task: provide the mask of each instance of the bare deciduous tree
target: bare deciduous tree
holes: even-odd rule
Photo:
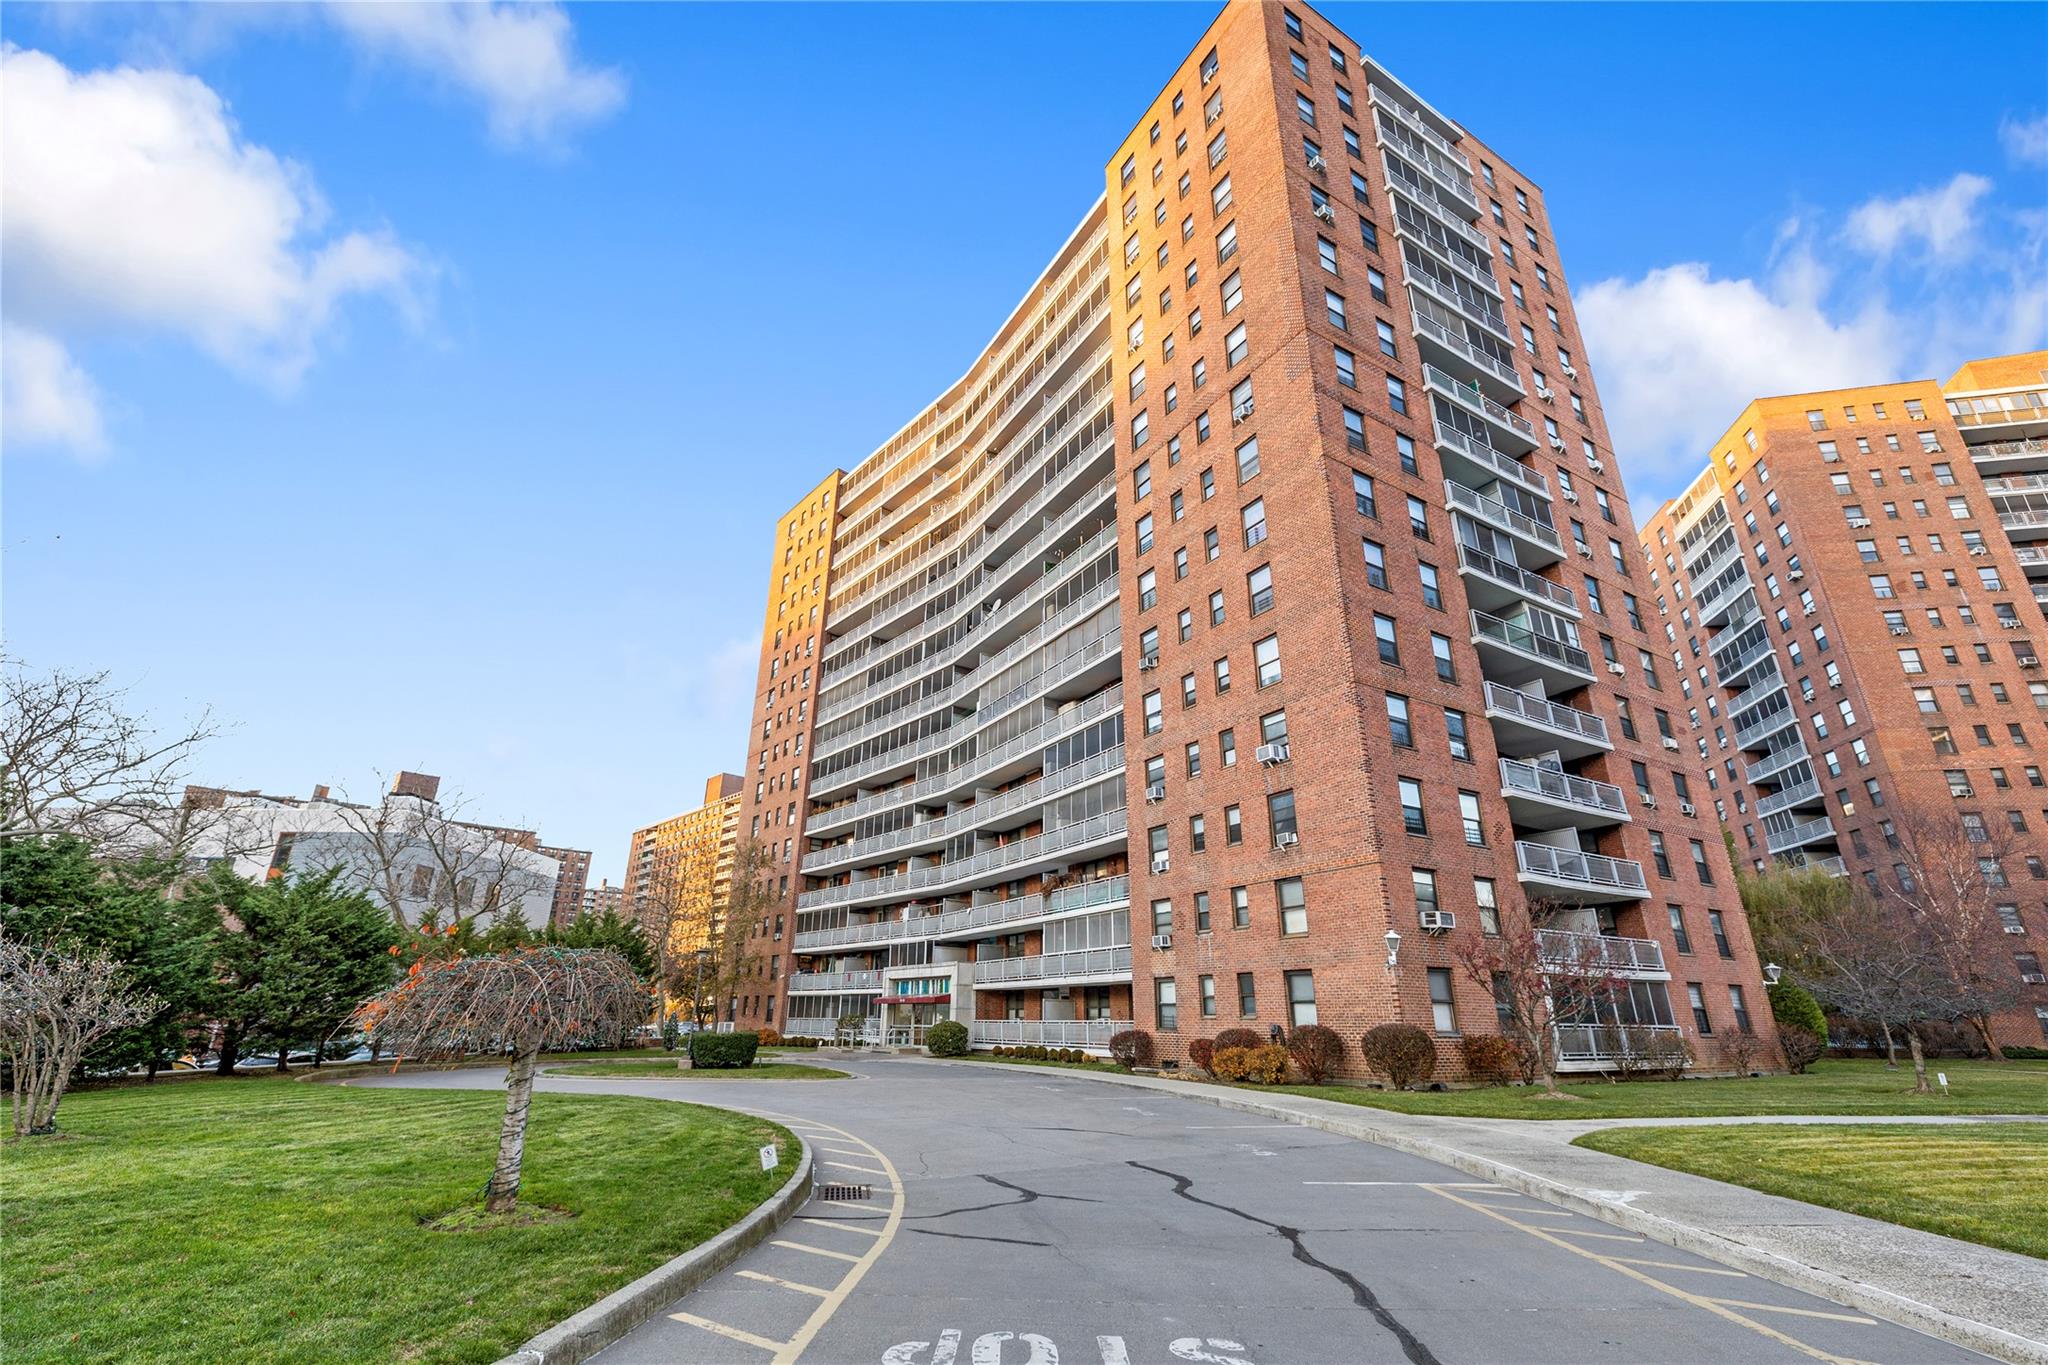
[[[1775,926],[1776,938],[1793,978],[1822,1004],[1844,1015],[1875,1022],[1883,1031],[1892,1064],[1896,1062],[1895,1030],[1903,1032],[1910,1047],[1918,1092],[1929,1090],[1918,1024],[1947,1015],[1946,985],[1910,914],[1901,905],[1847,885],[1836,900],[1802,915],[1786,917]]]
[[[2018,1005],[2023,995],[2021,981],[2006,950],[1998,904],[2012,898],[2004,867],[2013,850],[2007,826],[2000,824],[1969,827],[1949,812],[1902,809],[1893,817],[1898,843],[1894,876],[1882,882],[1884,897],[1906,913],[1914,929],[1914,939],[1941,980],[1947,1016],[1967,1022],[1976,1031],[1993,1060],[2005,1060],[1990,1027],[1992,1016]]]
[[[155,995],[132,988],[127,972],[106,949],[77,954],[27,943],[0,930],[0,1043],[11,1070],[11,1113],[13,1130],[17,1138],[54,1132],[57,1109],[71,1076],[93,1044],[108,1034],[149,1021],[163,1005]]]
[[[183,808],[186,767],[199,747],[217,732],[208,714],[166,733],[127,709],[126,697],[107,672],[34,674],[9,661],[0,674],[0,838],[72,833],[124,851],[182,855],[198,832],[203,815]]]
[[[1505,927],[1500,935],[1467,940],[1453,950],[1465,975],[1493,997],[1510,1038],[1535,1064],[1548,1094],[1557,1095],[1558,1029],[1603,1026],[1602,1006],[1611,1008],[1619,982],[1594,935],[1560,935],[1545,943],[1532,927]],[[1540,907],[1531,907],[1531,917],[1541,916]]]
[[[541,1050],[568,1048],[611,1039],[646,1016],[647,992],[624,959],[611,951],[534,947],[510,954],[419,962],[401,984],[363,1004],[353,1021],[395,1055],[425,1058],[508,1051],[507,1095],[497,1160],[486,1190],[487,1211],[509,1213],[516,1205],[537,1060]]]
[[[518,911],[527,901],[551,893],[552,879],[543,856],[513,831],[463,820],[460,798],[443,800],[392,794],[371,805],[337,801],[334,808],[348,838],[333,841],[331,851],[318,855],[322,864],[340,866],[345,881],[379,902],[399,927],[447,928]]]
[[[701,1026],[714,1020],[722,1011],[727,1021],[732,1018],[731,1001],[759,973],[759,958],[750,948],[752,934],[778,903],[766,879],[770,863],[765,846],[750,840],[736,846],[726,902],[705,907],[684,888],[656,886],[642,930],[657,953],[656,977],[669,999],[687,1003],[692,1019]]]

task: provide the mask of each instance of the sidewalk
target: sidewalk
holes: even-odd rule
[[[2048,1365],[2048,1262],[1571,1146],[1572,1139],[1588,1131],[1615,1126],[1742,1122],[1831,1123],[1955,1122],[1953,1118],[1852,1117],[1561,1121],[1461,1118],[1401,1113],[1306,1097],[1150,1077],[1054,1072],[1209,1101],[1222,1107],[1284,1120],[1422,1156],[1717,1261],[2023,1365]],[[1960,1121],[1997,1121],[1994,1116],[1971,1116]]]

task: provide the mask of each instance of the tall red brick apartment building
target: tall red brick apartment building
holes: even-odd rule
[[[741,1018],[819,1032],[852,1013],[905,1040],[941,1016],[968,1020],[975,1041],[1097,1047],[1132,1023],[1155,1033],[1164,1059],[1222,1028],[1327,1023],[1348,1037],[1397,1019],[1455,1039],[1499,1027],[1491,994],[1457,970],[1456,945],[1536,916],[1560,959],[1590,944],[1626,983],[1619,1020],[1682,1034],[1710,1070],[1731,1031],[1770,1032],[1762,985],[1694,748],[1680,740],[1684,702],[1648,605],[1652,591],[1538,188],[1303,4],[1226,7],[1106,162],[1106,194],[961,381],[837,485],[837,508],[818,528],[822,616],[803,629],[772,612],[748,771],[760,840],[776,842],[795,932],[755,926],[782,964],[742,1003]],[[1611,1036],[1585,1026],[1559,1039],[1572,1067],[1611,1065]],[[770,601],[791,601],[781,562]]]

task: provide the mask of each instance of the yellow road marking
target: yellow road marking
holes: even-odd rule
[[[1595,1231],[1575,1228],[1571,1229],[1557,1228],[1555,1232],[1565,1235],[1617,1241],[1635,1244],[1641,1244],[1645,1239],[1640,1236]]]
[[[885,1174],[881,1169],[844,1162],[824,1161],[819,1164],[837,1169],[848,1170],[873,1175],[881,1175]]]
[[[853,1263],[859,1262],[862,1257],[785,1240],[771,1240],[771,1245],[800,1251],[819,1256],[831,1258]]]
[[[860,1212],[887,1213],[891,1211],[878,1206],[853,1201],[831,1200],[817,1200],[816,1203],[832,1205],[836,1208]]]
[[[822,1298],[827,1297],[830,1291],[813,1286],[785,1279],[748,1269],[742,1269],[735,1272],[737,1276],[770,1284],[783,1288]]]
[[[1529,1208],[1518,1206],[1505,1206],[1493,1204],[1486,1204],[1482,1207],[1512,1213],[1560,1218],[1573,1218],[1578,1216],[1565,1210],[1546,1208]]]
[[[668,1315],[671,1319],[709,1331],[726,1338],[754,1346],[772,1352],[780,1352],[786,1344],[686,1312],[676,1311]]]
[[[1608,1267],[1617,1273],[1749,1329],[1829,1365],[1864,1365],[1849,1358],[1837,1356],[1801,1341],[1733,1310],[1716,1301],[1669,1284],[1621,1262],[1615,1258],[1561,1239],[1547,1229],[1518,1222],[1504,1214],[1441,1187],[1425,1186],[1440,1196],[1516,1228],[1540,1240]]]
[[[1867,1325],[1874,1325],[1874,1319],[1851,1314],[1833,1313],[1726,1298],[1717,1298],[1713,1302],[1732,1307]]]
[[[820,1144],[817,1150],[843,1156],[863,1156],[870,1154],[864,1150],[827,1147]]]
[[[1738,1278],[1748,1278],[1747,1273],[1726,1268],[1684,1264],[1655,1260],[1614,1256],[1607,1259],[1630,1265],[1679,1270]]]
[[[882,1235],[880,1229],[866,1228],[851,1224],[807,1216],[799,1220],[815,1226],[876,1237]]]

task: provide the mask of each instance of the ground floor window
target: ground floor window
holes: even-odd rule
[[[1177,1032],[1177,982],[1171,978],[1155,978],[1155,1021],[1158,1032]]]
[[[1292,971],[1284,973],[1291,1023],[1297,1027],[1317,1023],[1317,1016],[1313,978],[1310,971]]]
[[[1453,1034],[1457,1032],[1455,1012],[1453,1004],[1451,971],[1445,968],[1428,968],[1427,975],[1435,1031],[1440,1034]]]

